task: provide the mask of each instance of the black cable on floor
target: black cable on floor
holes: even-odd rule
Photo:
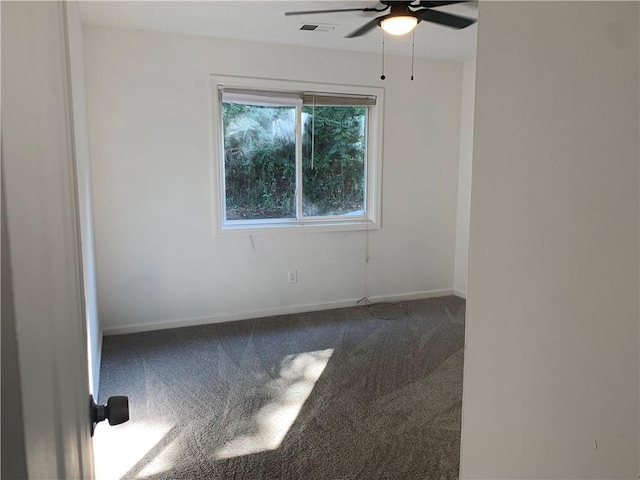
[[[370,303],[369,299],[366,296],[357,301],[358,304],[364,302],[364,306],[375,318],[383,320],[393,320],[399,318],[403,316],[408,315],[408,309],[403,309],[402,312],[397,315],[391,316],[381,316],[379,312],[394,307],[404,307],[401,303],[397,302],[377,303]]]

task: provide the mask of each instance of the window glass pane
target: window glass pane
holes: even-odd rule
[[[358,215],[365,215],[365,167],[366,145],[366,106],[310,106],[304,105],[303,110],[303,216]]]
[[[223,103],[224,164],[225,170],[226,220],[247,220],[285,218],[296,218],[295,200],[295,187],[296,183],[295,164],[296,147],[295,142],[295,106],[263,106],[229,103]]]

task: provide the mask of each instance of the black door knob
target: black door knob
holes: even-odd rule
[[[92,437],[94,433],[96,424],[108,418],[109,425],[117,425],[129,421],[129,414],[128,397],[124,396],[117,396],[109,397],[106,405],[97,405],[91,395],[90,398],[90,413],[91,435]]]

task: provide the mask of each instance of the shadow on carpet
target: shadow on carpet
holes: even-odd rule
[[[391,319],[377,318],[370,308],[357,307],[104,338],[100,395],[101,402],[111,395],[129,395],[131,421],[118,427],[99,426],[95,436],[96,478],[199,479],[457,479],[459,462],[465,303],[457,296],[405,302],[379,311]]]

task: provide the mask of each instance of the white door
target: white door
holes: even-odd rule
[[[2,171],[9,255],[2,258],[3,266],[11,269],[23,423],[26,465],[29,478],[93,478],[93,469],[89,419],[89,389],[87,369],[86,329],[84,321],[77,199],[70,102],[65,5],[60,2],[1,2],[2,28]]]

